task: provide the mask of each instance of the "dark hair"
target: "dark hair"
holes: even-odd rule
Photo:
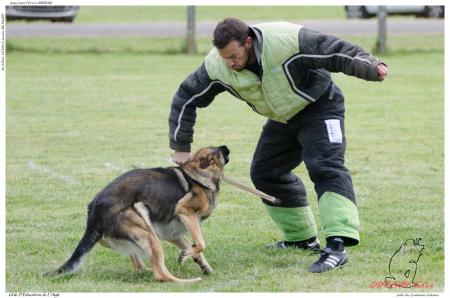
[[[219,49],[225,48],[230,42],[234,40],[238,41],[240,45],[243,45],[249,35],[249,26],[242,21],[235,18],[226,18],[218,23],[214,30],[213,37],[213,45]]]

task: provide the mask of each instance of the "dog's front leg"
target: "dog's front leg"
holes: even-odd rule
[[[182,264],[186,261],[188,257],[183,254],[184,251],[188,249],[192,246],[191,242],[185,237],[183,237],[173,240],[169,240],[169,242],[173,244],[180,249],[181,252],[178,258],[178,263]]]
[[[194,244],[189,249],[185,250],[185,254],[186,256],[190,256],[198,254],[204,251],[205,247],[206,247],[201,231],[198,217],[194,214],[179,214],[179,218],[190,232],[194,241]]]
[[[195,193],[191,191],[186,194],[177,204],[175,211],[180,220],[191,234],[194,241],[194,245],[182,251],[178,260],[181,261],[186,257],[200,254],[205,248],[205,243],[201,231],[200,226],[200,222],[198,214],[193,210],[204,208],[208,206],[206,202],[208,202],[207,197],[204,195],[195,194]]]
[[[145,270],[151,270],[146,266],[145,265],[140,256],[136,255],[130,255],[130,258],[133,264],[133,265],[135,272],[139,272]]]
[[[178,247],[181,251],[178,261],[181,264],[189,257],[185,256],[183,252],[188,249],[192,246],[191,242],[185,237],[181,237],[181,238],[169,241],[173,244]],[[214,271],[207,261],[203,253],[199,253],[198,255],[193,255],[192,257],[194,261],[195,262],[199,265],[201,270],[203,274],[208,275]]]
[[[212,273],[213,271],[212,267],[210,266],[203,253],[199,253],[198,255],[194,255],[193,258],[194,262],[196,262],[200,267],[204,275],[208,275]]]
[[[183,213],[179,213],[178,215],[180,219],[185,226],[191,234],[194,241],[194,244],[189,248],[181,252],[180,258],[199,254],[206,248],[205,244],[200,228],[199,219],[195,214],[187,213],[188,214]]]

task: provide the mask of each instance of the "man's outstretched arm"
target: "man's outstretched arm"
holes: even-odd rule
[[[385,79],[388,69],[385,63],[376,57],[373,56],[360,47],[331,35],[325,34],[306,28],[302,28],[299,33],[299,53],[295,61],[302,69],[318,69],[323,68],[331,72],[341,72],[345,74],[353,76],[370,81],[381,81]]]

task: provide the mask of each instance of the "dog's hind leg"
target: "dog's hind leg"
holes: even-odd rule
[[[151,260],[152,268],[155,279],[159,281],[189,282],[196,282],[201,280],[201,278],[189,279],[180,279],[172,275],[168,270],[165,265],[165,259],[163,250],[160,241],[157,236],[149,219],[148,211],[144,204],[140,203],[134,204],[134,208],[140,216],[142,218],[143,218],[146,224],[146,238],[138,237],[135,241],[145,250],[146,250]]]
[[[200,254],[194,255],[192,256],[193,260],[199,265],[201,269],[203,274],[207,275],[213,272],[212,268],[207,261],[203,253],[198,253]],[[181,238],[169,241],[170,242],[179,248],[182,252],[188,249],[192,246],[191,242],[185,237],[181,237]],[[178,261],[181,265],[188,257],[186,256],[182,253],[181,252]]]

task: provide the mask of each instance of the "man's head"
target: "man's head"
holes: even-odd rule
[[[217,48],[220,55],[226,62],[230,68],[236,71],[240,71],[245,68],[250,58],[253,38],[249,34],[249,27],[243,22],[234,18],[227,18],[218,23],[214,31],[213,45]]]

